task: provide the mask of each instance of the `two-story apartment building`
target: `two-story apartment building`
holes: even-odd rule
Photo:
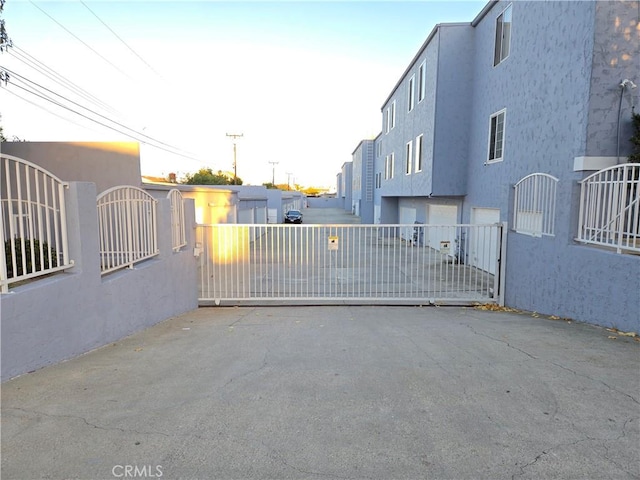
[[[630,150],[631,114],[638,101],[640,48],[639,9],[637,1],[490,1],[471,23],[437,25],[426,39],[382,105],[382,131],[374,142],[374,223],[478,224],[508,222],[505,299],[509,306],[638,331],[640,327],[640,255],[634,255],[634,246],[628,249],[603,248],[578,238],[584,230],[585,204],[580,195],[582,180],[600,170],[625,162]],[[638,185],[628,184],[630,208],[621,213],[633,235],[637,236]]]

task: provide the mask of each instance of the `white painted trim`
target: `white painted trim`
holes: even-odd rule
[[[597,171],[616,165],[618,162],[618,157],[608,156],[580,156],[578,157],[574,157],[574,162],[573,171]],[[621,161],[625,161],[626,157],[621,157]]]

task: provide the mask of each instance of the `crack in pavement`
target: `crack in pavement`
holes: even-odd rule
[[[581,377],[586,378],[592,381],[601,383],[609,389],[616,392],[628,397],[636,404],[640,404],[640,403],[636,398],[629,394],[611,386],[602,380],[593,378],[587,375],[579,373],[569,368],[555,362],[550,362],[551,364],[560,368],[568,371],[577,376]]]
[[[14,410],[33,415],[38,415],[49,418],[64,419],[69,419],[80,420],[90,427],[101,430],[108,431],[119,431],[123,433],[132,433],[140,435],[160,435],[166,437],[170,437],[170,435],[162,432],[150,431],[141,431],[117,427],[109,427],[103,426],[89,422],[86,418],[81,416],[68,414],[66,415],[50,414],[36,410],[33,410],[16,407],[6,407],[2,410]]]
[[[493,337],[489,335],[476,331],[471,325],[467,324],[462,324],[471,330],[474,334],[485,337],[490,339],[504,344],[508,347],[520,352],[530,358],[537,360],[537,357],[521,349],[510,344],[508,341]]]
[[[230,384],[235,380],[236,381],[251,374],[256,373],[263,369],[268,365],[267,357],[271,351],[267,348],[263,358],[262,364],[257,368],[252,369],[230,378],[225,384],[220,387],[220,390],[223,390]]]

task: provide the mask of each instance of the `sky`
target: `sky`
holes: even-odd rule
[[[236,141],[236,170],[245,184],[259,185],[271,181],[335,189],[336,176],[361,140],[374,138],[382,129],[381,106],[436,23],[471,22],[487,1],[282,1],[174,1],[7,0],[2,15],[14,47],[0,54],[0,66],[10,73],[10,81],[0,87],[0,121],[6,137],[32,141],[140,141],[142,175],[166,177],[171,171],[180,177],[204,167],[233,172],[233,139],[226,134],[243,134]]]

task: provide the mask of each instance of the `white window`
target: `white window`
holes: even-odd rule
[[[394,175],[394,155],[392,152],[391,154],[386,156],[385,159],[385,179],[392,179]]]
[[[556,206],[556,187],[559,179],[550,175],[542,173],[534,173],[523,178],[515,185],[514,200],[514,215],[513,222],[516,232],[537,236],[554,236],[554,222]]]
[[[418,104],[425,98],[426,90],[426,60],[422,62],[419,68],[418,77]]]
[[[381,157],[382,153],[382,144],[383,143],[379,142],[377,144],[377,157]]]
[[[408,88],[408,112],[412,111],[414,107],[415,99],[414,95],[415,87],[415,76],[413,76],[409,79]]]
[[[490,130],[489,141],[488,158],[487,163],[491,163],[501,161],[503,160],[504,144],[506,108],[490,116]]]
[[[407,175],[411,174],[411,170],[412,156],[413,155],[412,148],[412,143],[411,141],[406,144],[405,151],[405,174]]]
[[[512,18],[512,5],[509,5],[496,19],[495,49],[494,52],[494,66],[499,64],[509,56]]]
[[[391,126],[390,107],[387,107],[386,111],[385,122],[385,133],[389,133]]]
[[[393,129],[395,126],[396,108],[396,104],[395,100],[394,100],[391,105],[391,124],[390,128]]]
[[[415,159],[414,163],[415,167],[415,171],[418,172],[422,171],[422,155],[423,135],[419,135],[416,139],[415,150]]]

